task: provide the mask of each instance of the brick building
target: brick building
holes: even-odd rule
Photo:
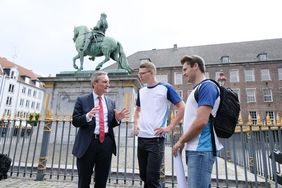
[[[206,74],[207,78],[218,80],[222,72],[226,79],[224,86],[232,88],[238,93],[241,105],[241,114],[243,122],[246,123],[250,114],[255,125],[258,118],[265,119],[268,113],[273,123],[282,117],[282,109],[281,105],[282,101],[282,39],[265,40],[230,43],[208,45],[185,47],[178,48],[176,44],[172,48],[164,49],[154,49],[147,51],[139,51],[129,56],[128,59],[130,66],[137,71],[140,63],[148,60],[154,62],[157,67],[157,76],[158,80],[168,82],[175,86],[185,101],[189,93],[192,89],[192,84],[187,84],[182,75],[182,67],[179,60],[185,55],[191,55],[196,54],[202,56],[205,60],[207,69]]]

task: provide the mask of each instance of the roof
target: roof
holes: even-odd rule
[[[37,78],[41,76],[35,73],[31,71],[33,70],[29,70],[20,65],[14,63],[6,59],[7,58],[0,57],[0,64],[4,70],[6,68],[11,68],[16,67],[18,69],[20,76],[25,76],[30,77],[31,80],[40,80]],[[19,80],[21,79],[20,77]]]
[[[198,55],[204,58],[206,64],[216,64],[221,63],[221,58],[224,56],[229,56],[230,63],[247,62],[253,62],[257,61],[258,54],[265,53],[267,54],[267,60],[282,60],[282,39],[278,38],[279,39],[272,39],[252,41],[217,44],[205,45],[197,46],[183,47],[177,48],[176,45],[172,48],[162,49],[156,49],[145,51],[139,51],[127,57],[129,64],[133,69],[137,69],[140,64],[140,60],[148,58],[155,64],[157,68],[166,67],[172,67],[181,66],[180,59],[185,55]]]

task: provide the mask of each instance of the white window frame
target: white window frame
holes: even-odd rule
[[[245,80],[246,82],[250,82],[255,81],[255,77],[254,70],[252,69],[250,70],[244,70],[245,78]]]
[[[273,102],[273,100],[272,89],[270,88],[262,88],[263,97],[263,101],[266,102]]]
[[[271,80],[270,76],[270,72],[269,69],[261,69],[260,73],[261,71],[261,81],[267,81]]]
[[[278,68],[278,80],[282,80],[282,68]]]
[[[182,73],[176,72],[174,72],[174,84],[177,85],[182,85],[183,83],[183,77]]]
[[[239,82],[239,70],[237,69],[231,69],[233,70],[229,70],[229,80],[231,83],[238,82]]]
[[[256,102],[256,89],[254,88],[246,88],[246,91],[247,103],[251,103]]]

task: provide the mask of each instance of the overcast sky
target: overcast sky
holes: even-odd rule
[[[35,72],[44,76],[53,75],[63,71],[73,71],[72,58],[77,54],[72,39],[74,26],[85,25],[89,28],[95,26],[102,12],[106,13],[109,26],[106,35],[114,38],[122,44],[127,56],[139,51],[155,49],[172,48],[175,43],[180,47],[221,43],[258,40],[277,38],[282,38],[282,13],[280,0],[166,0],[0,0],[0,55]],[[85,70],[93,70],[100,59],[93,62],[85,59]]]

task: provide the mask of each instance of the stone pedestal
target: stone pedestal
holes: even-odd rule
[[[56,75],[56,77],[42,77],[39,79],[45,83],[45,110],[41,113],[45,114],[46,108],[50,109],[53,114],[66,114],[67,118],[71,114],[72,114],[75,102],[78,96],[92,92],[91,81],[91,76],[94,71],[82,71],[78,72],[70,71],[62,72]],[[129,75],[123,70],[114,70],[116,71],[107,70],[110,80],[110,90],[106,95],[116,101],[116,105],[117,109],[121,109],[124,107],[128,108],[130,112],[129,122],[133,122],[134,109],[137,92],[141,85],[137,75]]]

